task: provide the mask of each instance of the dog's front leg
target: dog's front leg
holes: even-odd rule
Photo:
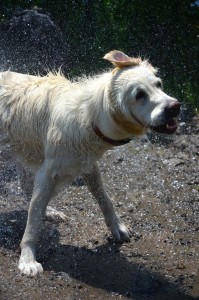
[[[34,276],[39,273],[43,271],[41,264],[36,261],[36,244],[38,240],[39,236],[39,230],[41,226],[42,219],[44,216],[47,204],[51,197],[55,184],[55,182],[51,176],[49,175],[44,166],[37,172],[35,179],[33,192],[28,213],[28,217],[25,232],[21,244],[21,255],[18,266],[21,272],[29,276]]]
[[[128,230],[121,220],[115,212],[111,201],[109,197],[105,191],[103,185],[103,183],[99,168],[97,164],[95,164],[93,169],[91,173],[89,174],[84,175],[84,178],[87,184],[90,191],[97,200],[104,216],[106,224],[110,228],[113,235],[116,240],[121,241],[129,241],[130,239]]]
[[[20,172],[21,185],[22,189],[24,192],[27,199],[30,200],[33,191],[34,183],[34,179],[33,175],[30,171],[26,169],[21,165],[17,165],[18,168]],[[47,206],[45,213],[45,218],[49,221],[65,221],[68,219],[66,215],[62,212],[58,211],[54,208],[50,206]]]

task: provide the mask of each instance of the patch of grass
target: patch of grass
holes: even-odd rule
[[[193,185],[193,189],[197,190],[199,193],[199,185],[195,185],[194,187]]]

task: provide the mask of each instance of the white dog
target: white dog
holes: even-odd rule
[[[10,139],[11,144],[15,152],[23,154],[26,161],[37,167],[32,198],[30,204],[26,228],[21,244],[21,256],[19,262],[19,270],[26,275],[33,276],[43,271],[41,264],[36,261],[35,247],[38,240],[41,223],[49,201],[53,194],[56,186],[62,181],[69,182],[81,173],[89,189],[98,201],[107,225],[116,239],[122,241],[129,241],[129,235],[128,230],[114,211],[112,203],[104,189],[100,173],[96,163],[106,150],[129,142],[132,136],[143,135],[149,128],[160,133],[173,134],[177,127],[176,119],[180,112],[180,105],[178,101],[163,92],[161,80],[156,76],[157,71],[146,61],[139,58],[131,58],[122,52],[118,51],[112,51],[103,57],[115,65],[114,69],[91,78],[81,78],[73,83],[60,74],[50,74],[44,77],[25,75],[8,71],[0,73],[0,113],[2,124]]]

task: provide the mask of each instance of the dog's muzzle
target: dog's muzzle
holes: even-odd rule
[[[178,126],[177,119],[180,113],[180,110],[181,104],[176,100],[164,108],[163,115],[164,122],[161,124],[157,126],[151,126],[150,128],[154,131],[158,133],[167,134],[172,134],[176,131]]]

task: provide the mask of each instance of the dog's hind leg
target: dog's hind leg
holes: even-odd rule
[[[106,224],[110,228],[114,238],[119,241],[129,241],[130,239],[128,230],[121,220],[115,212],[111,201],[104,189],[103,184],[102,178],[97,164],[95,164],[93,169],[91,173],[89,174],[85,174],[84,177],[85,181],[87,184],[89,189],[92,194],[97,200],[104,216]]]
[[[53,193],[54,188],[56,183],[54,179],[48,173],[44,164],[36,174],[34,185],[33,193],[28,213],[28,218],[24,235],[21,244],[21,255],[18,266],[21,272],[29,276],[34,276],[39,273],[43,271],[41,264],[36,261],[36,244],[38,240],[42,221],[45,213],[46,207]]]

